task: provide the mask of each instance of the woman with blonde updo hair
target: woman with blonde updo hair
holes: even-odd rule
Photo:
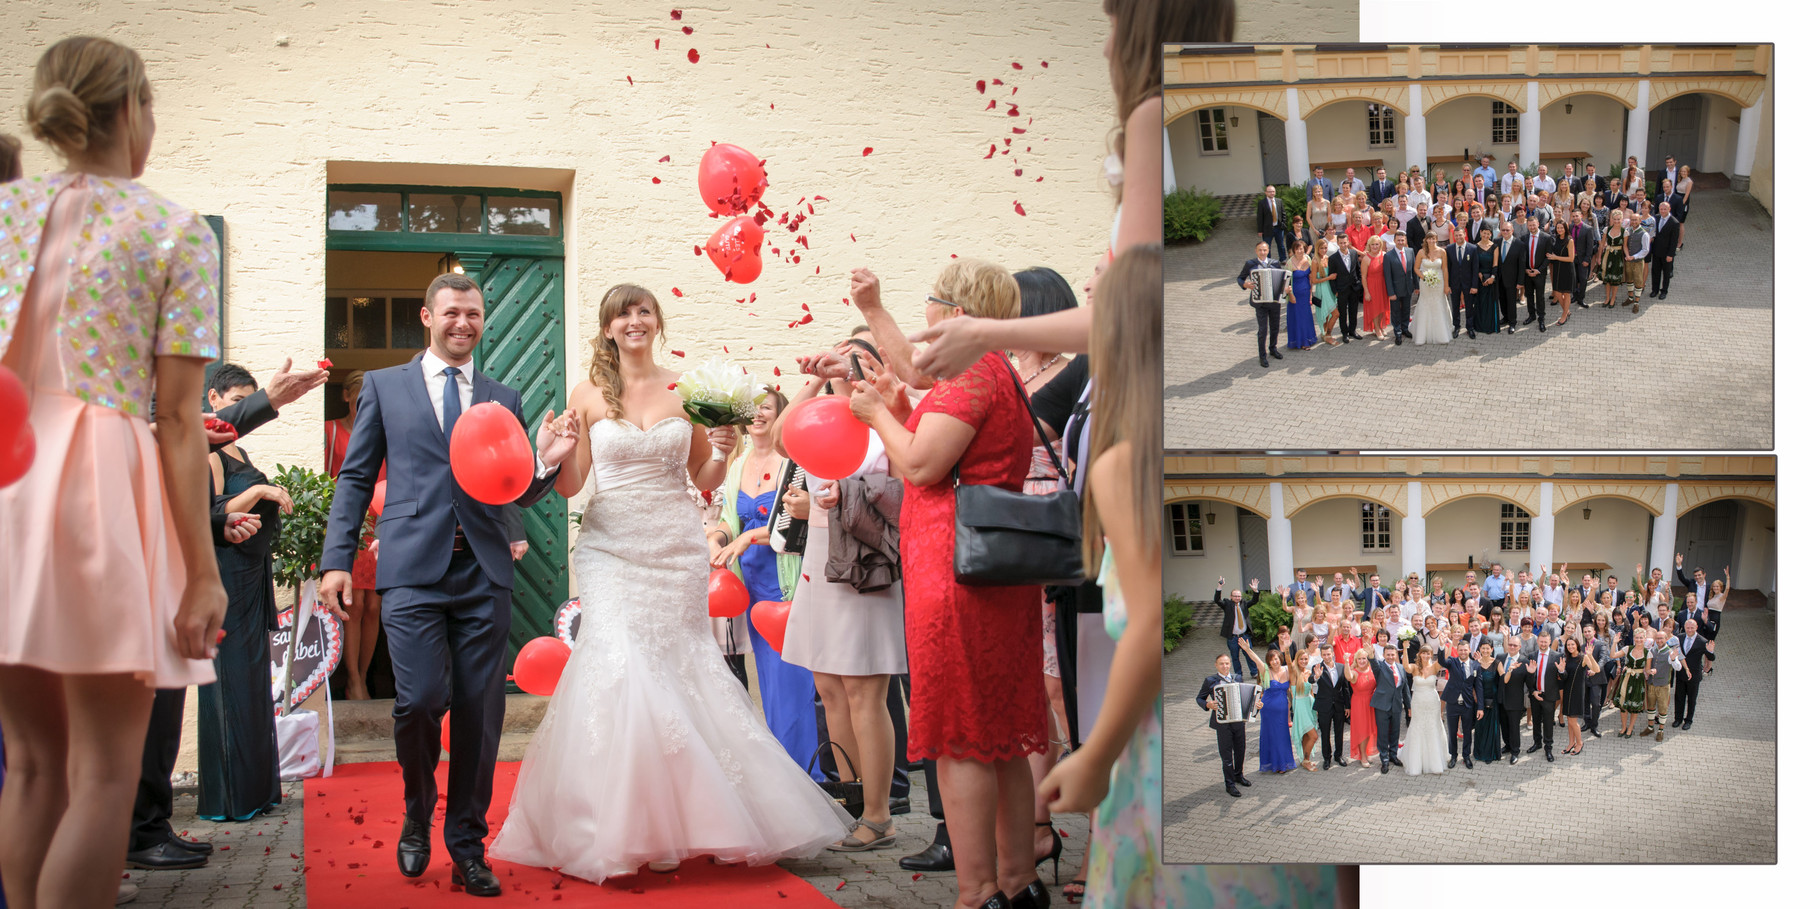
[[[690,422],[673,387],[681,376],[654,362],[665,323],[655,296],[640,286],[622,283],[604,294],[589,379],[574,385],[568,404],[580,420],[587,442],[570,453],[555,487],[570,498],[593,480],[572,555],[582,617],[575,646],[522,765],[510,811],[488,853],[496,859],[555,870],[595,882],[633,875],[644,865],[660,874],[697,855],[755,865],[816,855],[848,833],[847,817],[766,728],[744,687],[727,669],[709,617],[710,548],[702,529],[699,492],[720,486],[738,433],[732,426],[707,430]]]
[[[1021,381],[1002,351],[993,351],[934,387],[912,411],[899,380],[889,370],[869,370],[851,394],[851,411],[877,431],[894,472],[906,484],[900,516],[906,642],[912,684],[907,754],[910,760],[935,758],[959,888],[957,905],[975,907],[1031,891],[1045,893],[1034,872],[1034,784],[1026,756],[1047,749],[1046,695],[1042,680],[1041,588],[1033,585],[984,587],[961,584],[954,574],[956,481],[1021,491],[1035,442],[1032,420],[1020,392]],[[964,314],[975,319],[1008,320],[1020,316],[1020,286],[1004,267],[976,259],[957,259],[942,268],[925,300],[924,316],[931,327]]]
[[[0,225],[0,260],[23,264],[23,284],[0,285],[0,361],[25,386],[37,453],[23,477],[0,492],[0,573],[9,589],[0,606],[0,725],[7,741],[8,780],[0,797],[0,877],[13,907],[108,906],[122,895],[121,879],[154,689],[209,684],[226,606],[210,529],[207,463],[201,407],[205,365],[219,356],[216,240],[201,216],[139,184],[153,140],[152,93],[143,62],[134,51],[106,39],[77,36],[54,44],[38,59],[26,116],[32,132],[68,163],[64,170],[0,186],[15,215]],[[103,215],[114,229],[89,235],[82,225]],[[147,422],[156,397],[156,435]]]

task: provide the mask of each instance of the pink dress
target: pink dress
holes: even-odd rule
[[[0,361],[17,373],[26,387],[38,453],[24,478],[0,491],[0,570],[9,590],[0,603],[0,664],[23,665],[60,673],[131,673],[161,688],[214,682],[212,662],[186,660],[175,650],[174,625],[186,576],[149,423],[155,356],[184,356],[207,360],[218,357],[217,245],[203,219],[131,181],[57,173],[0,185]]]

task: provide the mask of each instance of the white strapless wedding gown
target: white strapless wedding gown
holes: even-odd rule
[[[589,430],[597,489],[587,506],[573,556],[583,619],[571,657],[523,762],[509,811],[489,854],[500,860],[548,868],[598,883],[610,876],[634,873],[644,864],[711,855],[725,862],[758,864],[814,856],[848,833],[848,815],[811,780],[774,738],[720,655],[708,614],[709,555],[686,473],[692,424],[669,417],[645,432],[624,421],[598,421]]]
[[[1431,259],[1424,262],[1419,268],[1419,292],[1411,319],[1411,333],[1414,343],[1418,345],[1450,343],[1452,332],[1451,311],[1445,288],[1438,283],[1430,285],[1425,279],[1438,279],[1441,268],[1440,260]]]
[[[1436,676],[1418,677],[1411,678],[1411,717],[1400,754],[1407,774],[1444,773],[1448,757],[1445,727]]]

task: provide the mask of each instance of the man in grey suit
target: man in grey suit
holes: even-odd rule
[[[1402,689],[1407,680],[1400,663],[1400,658],[1390,640],[1388,632],[1381,630],[1376,634],[1379,651],[1370,661],[1377,683],[1370,702],[1376,715],[1381,774],[1387,774],[1390,765],[1403,766],[1397,755],[1401,727],[1403,696]]]
[[[1321,188],[1324,200],[1332,201],[1334,197],[1334,188],[1332,184],[1324,175],[1324,169],[1319,164],[1312,167],[1312,176],[1304,183],[1305,201],[1312,202],[1314,198],[1314,189],[1317,187]]]
[[[384,597],[381,615],[397,679],[393,734],[405,789],[405,818],[397,842],[398,869],[407,877],[422,876],[430,861],[430,827],[436,807],[441,715],[450,713],[451,738],[444,842],[454,863],[454,884],[478,896],[499,895],[501,886],[484,858],[488,811],[505,705],[506,654],[514,573],[505,506],[479,502],[456,482],[451,466],[450,437],[458,418],[471,406],[492,402],[504,406],[523,425],[518,392],[479,373],[473,357],[486,321],[480,287],[463,274],[437,276],[426,291],[421,319],[431,332],[431,347],[402,366],[367,373],[330,515],[322,559],[321,600],[343,618],[362,524],[381,465],[388,470],[388,503],[377,532],[384,539],[375,580]],[[577,445],[576,415],[567,411],[559,418],[547,412],[537,430],[531,481],[514,504],[530,507],[553,488],[559,467]]]
[[[1392,326],[1396,344],[1400,345],[1405,337],[1410,336],[1409,325],[1413,298],[1417,291],[1415,252],[1408,248],[1406,231],[1398,230],[1395,234],[1395,248],[1384,257],[1384,269],[1386,289],[1390,299]]]

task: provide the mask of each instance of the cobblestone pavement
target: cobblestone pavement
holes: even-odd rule
[[[217,843],[218,849],[205,867],[187,871],[130,871],[130,879],[142,889],[133,906],[191,909],[197,907],[245,907],[249,909],[299,908],[307,905],[302,861],[290,857],[304,854],[299,783],[285,783],[283,805],[265,817],[244,824],[218,824],[197,818],[194,790],[178,795],[172,824],[180,833]],[[937,822],[930,816],[921,773],[913,774],[912,813],[894,818],[900,835],[895,846],[870,852],[852,853],[825,852],[813,860],[780,862],[780,866],[813,884],[837,904],[848,909],[908,909],[952,905],[958,891],[953,873],[914,875],[897,867],[897,859],[922,849],[932,840]],[[1085,815],[1065,815],[1057,818],[1057,827],[1066,833],[1059,878],[1065,884],[1084,863],[1087,826]],[[1063,902],[1047,863],[1040,871],[1058,906]]]
[[[1280,343],[1284,358],[1264,370],[1257,365],[1255,317],[1235,279],[1256,241],[1250,210],[1231,210],[1205,243],[1169,247],[1165,253],[1165,447],[1172,449],[1610,449],[1764,449],[1772,446],[1772,220],[1749,195],[1720,190],[1698,193],[1668,300],[1642,299],[1641,313],[1603,308],[1604,286],[1594,283],[1586,294],[1592,310],[1575,307],[1567,325],[1540,334],[1532,324],[1507,334],[1434,346],[1368,341],[1296,352],[1287,348],[1287,313]],[[1676,411],[1698,414],[1688,421],[1655,417]],[[1576,426],[1598,431],[1577,437]]]
[[[1193,697],[1225,643],[1215,628],[1197,627],[1165,661],[1164,852],[1168,862],[1556,863],[1772,863],[1776,862],[1775,614],[1764,610],[1727,611],[1717,648],[1717,672],[1703,684],[1693,729],[1667,729],[1666,740],[1617,738],[1618,713],[1608,709],[1600,720],[1604,738],[1587,737],[1583,755],[1562,757],[1567,729],[1555,729],[1557,762],[1546,763],[1541,752],[1504,763],[1412,778],[1397,767],[1381,776],[1375,762],[1310,773],[1269,774],[1258,771],[1255,722],[1247,746],[1247,775],[1256,784],[1235,800],[1225,793],[1216,741]]]

